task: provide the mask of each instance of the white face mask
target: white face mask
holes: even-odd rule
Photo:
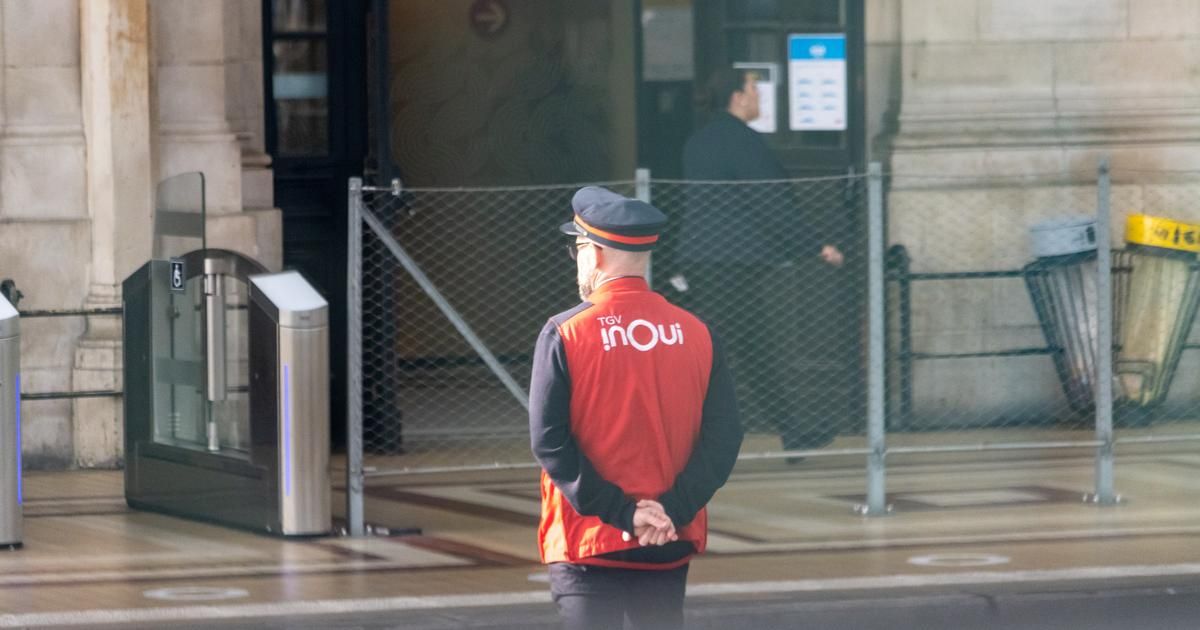
[[[590,244],[579,248],[577,258],[577,283],[581,299],[586,300],[595,289],[600,276],[600,272],[596,264],[596,247]]]
[[[597,269],[593,269],[590,273],[586,281],[581,281],[579,285],[579,294],[582,300],[586,300],[595,290],[599,284],[600,278],[600,271]]]

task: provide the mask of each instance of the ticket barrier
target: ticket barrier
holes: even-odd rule
[[[298,272],[268,273],[262,265],[236,252],[205,248],[171,259],[149,261],[124,281],[125,494],[129,506],[284,536],[324,535],[332,530],[330,495],[328,304]]]
[[[21,436],[19,356],[20,352],[19,314],[8,300],[0,295],[0,548],[14,549],[22,546],[23,534]]]

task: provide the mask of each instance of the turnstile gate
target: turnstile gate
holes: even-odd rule
[[[19,357],[20,343],[18,312],[4,297],[0,295],[0,548],[13,548],[21,546],[23,537],[22,484]]]
[[[331,531],[329,456],[329,406],[328,307],[324,299],[296,272],[268,273],[260,264],[235,252],[203,248],[172,259],[148,261],[124,282],[125,494],[130,506],[283,535],[320,535]]]

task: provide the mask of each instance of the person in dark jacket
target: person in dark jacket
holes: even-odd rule
[[[794,185],[760,133],[747,126],[760,115],[755,73],[731,68],[718,70],[707,83],[712,119],[688,139],[683,155],[686,201],[672,284],[686,292],[688,304],[717,327],[728,340],[732,369],[739,375],[738,384],[747,425],[777,431],[787,451],[822,446],[832,439],[833,424],[823,411],[821,401],[800,392],[821,389],[819,382],[799,383],[802,371],[812,377],[811,365],[803,365],[821,339],[812,337],[822,313],[820,282],[829,278],[821,265],[841,266],[845,257],[836,246],[821,239],[815,224],[796,200]]]
[[[574,237],[568,247],[576,264],[581,305],[550,318],[541,331],[534,353],[529,402],[531,447],[541,469],[542,506],[538,537],[542,561],[549,565],[551,592],[567,628],[620,628],[627,618],[633,628],[668,630],[682,627],[684,594],[690,558],[704,551],[707,541],[707,503],[728,478],[743,440],[732,379],[720,342],[704,322],[650,290],[645,278],[650,256],[666,217],[651,205],[595,187],[580,189],[573,201],[575,219],[560,229]]]

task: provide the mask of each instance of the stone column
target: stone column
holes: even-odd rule
[[[900,106],[900,90],[902,83],[901,54],[901,3],[894,0],[866,0],[865,8],[866,48],[866,116],[865,153],[870,161],[884,161],[890,151],[890,142],[895,133],[896,119]]]
[[[87,202],[91,217],[92,256],[89,292],[86,307],[108,307],[121,305],[121,281],[151,256],[153,193],[150,125],[149,25],[147,0],[87,0],[80,3],[82,77],[87,166]],[[110,467],[121,461],[123,440],[121,400],[112,398],[77,399],[74,408],[75,461],[82,467]],[[74,389],[78,390],[120,389],[122,364],[120,319],[109,317],[89,317],[87,331],[75,352]]]
[[[1200,190],[1157,190],[1128,169],[1200,170],[1200,5],[1190,0],[904,0],[902,7],[902,92],[898,131],[892,143],[889,239],[909,247],[915,271],[1016,270],[1032,259],[1026,230],[1047,218],[1095,213],[1095,169],[1101,156],[1110,155],[1115,173],[1113,235],[1117,244],[1123,240],[1123,212],[1164,212],[1184,220],[1200,220],[1197,205],[1177,202],[1200,198]],[[952,284],[914,294],[914,345],[928,351],[959,352],[1044,345],[1045,341],[1021,282],[984,282]],[[1065,405],[1051,361],[1038,359],[967,359],[918,363],[918,415],[970,418],[1019,416]]]
[[[13,278],[25,295],[21,309],[78,307],[86,295],[89,239],[84,192],[84,148],[79,103],[78,0],[6,0],[0,4],[3,44],[1,69],[3,128],[0,140],[0,277]],[[73,345],[82,329],[82,322],[66,318],[54,320],[30,320],[22,325],[22,389],[27,392],[63,391],[70,388]],[[69,466],[73,459],[71,437],[71,405],[69,401],[30,401],[23,405],[23,447],[25,464],[32,468]]]
[[[227,9],[239,8],[222,1],[150,0],[155,67],[154,118],[157,125],[156,150],[157,179],[161,180],[185,172],[200,171],[205,175],[209,246],[235,250],[256,258],[260,257],[257,244],[257,226],[253,216],[244,212],[242,159],[243,148],[228,118],[227,35]]]
[[[274,183],[270,157],[265,151],[265,124],[262,27],[262,0],[224,0],[225,77],[227,118],[241,148],[241,177],[244,211],[252,216],[257,225],[256,258],[274,270],[282,267],[281,228],[281,214],[274,207]]]

